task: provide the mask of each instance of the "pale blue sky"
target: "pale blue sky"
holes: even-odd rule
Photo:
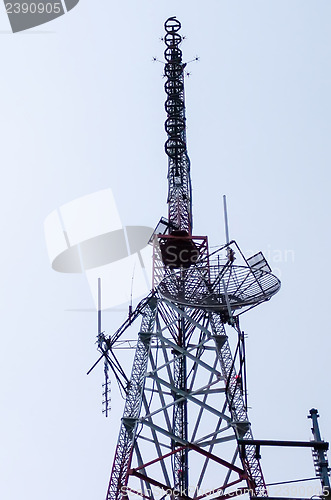
[[[155,226],[161,215],[166,215],[166,181],[167,161],[164,151],[164,95],[161,64],[152,62],[152,56],[163,57],[163,23],[168,16],[177,15],[187,38],[182,47],[185,61],[200,56],[200,62],[190,64],[191,76],[186,80],[187,134],[192,170],[195,234],[209,234],[211,246],[224,242],[221,196],[227,193],[231,235],[244,250],[265,250],[271,256],[270,265],[279,271],[283,288],[271,301],[242,317],[242,327],[247,334],[249,399],[254,436],[258,438],[310,439],[310,424],[305,417],[311,407],[318,407],[323,436],[331,441],[330,396],[330,329],[328,323],[330,273],[327,266],[330,243],[330,97],[331,5],[329,0],[239,0],[110,2],[81,0],[78,6],[62,18],[29,32],[11,35],[4,8],[0,8],[0,42],[2,46],[1,109],[1,219],[2,233],[1,339],[0,362],[1,397],[0,496],[6,500],[99,500],[105,497],[121,413],[116,402],[109,420],[101,415],[102,368],[97,369],[87,378],[85,374],[97,357],[95,346],[96,314],[68,312],[68,309],[93,307],[89,289],[82,276],[57,274],[50,268],[43,233],[43,221],[52,210],[80,196],[111,186],[124,224]],[[291,452],[264,450],[262,463],[267,482],[314,476],[310,451]],[[104,327],[109,333],[118,327],[126,313],[104,314]]]

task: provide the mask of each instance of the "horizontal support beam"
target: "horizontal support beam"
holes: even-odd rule
[[[237,437],[234,435],[230,435],[232,436],[228,436],[221,438],[217,438],[211,439],[207,441],[199,441],[199,446],[202,447],[213,445],[229,441],[233,440]]]
[[[238,445],[246,445],[267,446],[271,446],[294,447],[308,447],[321,450],[328,450],[329,446],[329,442],[319,441],[290,441],[268,440],[260,440],[238,439]]]

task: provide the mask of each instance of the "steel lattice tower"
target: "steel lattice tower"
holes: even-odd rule
[[[249,490],[250,496],[268,496],[256,446],[238,444],[238,440],[253,440],[253,435],[247,413],[247,404],[244,336],[238,319],[243,312],[267,300],[279,290],[280,285],[261,253],[246,259],[235,242],[231,241],[212,253],[208,251],[207,236],[192,236],[192,208],[190,166],[186,144],[184,85],[184,65],[182,61],[180,23],[175,17],[165,22],[165,89],[167,96],[165,106],[167,116],[165,127],[168,137],[165,148],[168,158],[168,219],[161,219],[152,238],[154,252],[153,263],[153,289],[115,334],[107,338],[99,331],[99,349],[125,391],[125,405],[106,500],[116,500],[139,496],[150,499],[170,497],[185,499],[215,498],[224,499],[231,496],[235,487],[237,493]],[[138,317],[142,318],[130,377],[126,375],[114,352],[123,333]]]

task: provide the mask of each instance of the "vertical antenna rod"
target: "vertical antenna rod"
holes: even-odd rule
[[[98,278],[98,335],[102,334],[101,333],[101,278]]]
[[[165,144],[165,150],[168,157],[168,194],[169,222],[171,228],[184,232],[188,235],[192,235],[192,209],[190,167],[190,161],[187,154],[186,135],[185,101],[184,96],[184,69],[186,65],[182,61],[182,51],[178,48],[182,41],[182,36],[177,32],[181,29],[181,24],[175,17],[171,17],[165,23],[166,34],[164,40],[167,47],[164,53],[166,61],[164,69],[164,74],[167,79],[165,85],[165,90],[167,94],[167,98],[165,104],[165,109],[167,113],[167,119],[165,123],[165,129],[168,135],[168,138]]]
[[[227,207],[226,195],[223,195],[223,199],[224,215],[225,228],[226,244],[229,244],[230,241],[229,236],[228,220]]]

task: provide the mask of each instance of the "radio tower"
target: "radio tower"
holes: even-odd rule
[[[165,22],[165,63],[164,67],[167,117],[165,127],[168,137],[164,147],[168,158],[168,219],[161,219],[152,238],[153,248],[153,289],[115,334],[107,338],[99,331],[99,349],[125,393],[125,405],[106,500],[119,500],[137,496],[154,500],[167,497],[185,499],[217,498],[224,499],[248,490],[250,496],[265,497],[267,493],[256,444],[249,444],[253,437],[247,411],[245,356],[245,337],[239,323],[240,314],[271,298],[280,288],[280,281],[273,275],[261,252],[246,260],[235,241],[226,241],[225,245],[209,254],[207,236],[194,236],[192,232],[192,208],[190,163],[187,152],[184,89],[184,73],[185,65],[182,61],[180,22],[173,16]],[[131,375],[126,374],[114,351],[125,331],[140,315],[142,319],[137,339]]]

